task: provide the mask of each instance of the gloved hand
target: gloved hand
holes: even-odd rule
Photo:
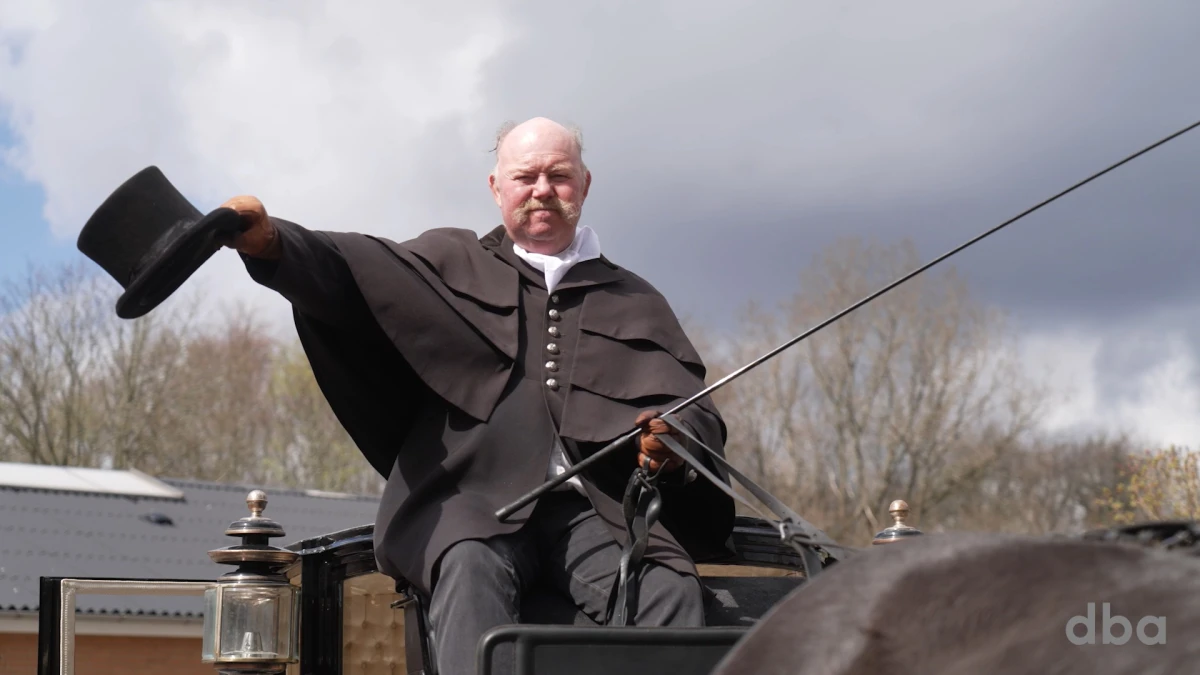
[[[672,472],[680,468],[684,463],[682,459],[668,448],[657,436],[663,434],[669,434],[682,445],[684,438],[657,417],[662,413],[658,411],[644,411],[637,418],[635,426],[644,429],[638,438],[639,448],[638,465],[642,466],[647,457],[650,462],[649,470],[654,473],[661,465],[665,464],[664,472]]]

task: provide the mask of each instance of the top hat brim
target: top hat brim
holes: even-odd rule
[[[138,318],[153,310],[184,284],[222,245],[223,239],[241,231],[241,219],[237,211],[222,207],[191,223],[181,224],[167,240],[160,242],[145,255],[133,280],[127,287],[116,303],[116,314],[123,319]]]

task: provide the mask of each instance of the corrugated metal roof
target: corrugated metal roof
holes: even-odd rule
[[[25,488],[0,487],[0,611],[27,612],[38,610],[40,576],[97,577],[211,580],[233,568],[211,562],[206,552],[238,542],[223,533],[230,522],[250,514],[244,500],[249,491],[260,487],[180,480],[158,479],[183,493],[180,499]],[[284,546],[303,539],[374,522],[379,498],[336,496],[324,493],[264,488],[269,498],[265,514],[280,523],[288,534],[273,544]],[[202,599],[187,597],[79,595],[76,602],[81,613],[103,615],[200,616]]]

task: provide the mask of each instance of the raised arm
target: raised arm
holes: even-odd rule
[[[221,206],[238,211],[243,221],[243,231],[225,245],[238,250],[251,277],[257,282],[278,292],[303,314],[328,324],[343,326],[362,319],[365,306],[345,260],[330,239],[322,233],[309,230],[295,223],[268,215],[260,200],[250,196],[241,196],[230,199]]]

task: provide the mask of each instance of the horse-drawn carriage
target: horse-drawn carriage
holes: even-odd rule
[[[236,566],[220,579],[161,580],[43,577],[40,584],[39,675],[75,673],[73,632],[76,597],[84,593],[205,595],[203,652],[195,655],[221,672],[332,675],[374,673],[435,675],[424,600],[405,585],[377,571],[370,524],[276,546],[270,540],[286,536],[285,528],[264,514],[268,495],[256,490],[247,497],[250,515],[231,522],[225,534],[241,539],[236,544],[209,552],[212,560]],[[601,673],[707,673],[774,605],[807,581],[802,555],[781,540],[779,527],[761,518],[738,516],[732,535],[733,555],[700,565],[707,598],[706,628],[602,627],[574,607],[566,597],[546,587],[536,587],[522,600],[522,624],[498,628],[485,637],[479,647],[480,675],[494,675],[494,658],[500,650],[515,649],[517,672],[531,675]],[[905,522],[907,504],[893,502],[894,525],[880,532],[875,543],[887,544],[922,533]]]
[[[38,675],[75,675],[75,602],[82,593],[204,596],[204,638],[196,660],[211,664],[219,673],[313,675],[436,675],[424,600],[408,586],[380,573],[376,567],[371,524],[275,546],[270,540],[286,536],[285,529],[264,514],[268,496],[256,489],[246,498],[251,515],[232,521],[224,534],[240,539],[236,544],[208,552],[212,560],[235,567],[217,579],[139,579],[42,577],[40,590]],[[761,518],[738,516],[731,538],[735,554],[699,565],[707,597],[706,628],[603,627],[575,608],[566,597],[546,587],[534,587],[522,601],[522,624],[495,628],[478,644],[478,675],[498,675],[495,658],[505,650],[520,675],[588,675],[595,673],[698,675],[711,672],[765,620],[787,621],[778,609],[785,600],[803,599],[804,585],[811,580],[802,556],[782,539],[778,525]],[[1200,525],[1194,522],[1160,522],[1084,533],[1070,541],[1123,542],[1195,554],[1200,542]],[[905,521],[908,505],[899,499],[890,505],[894,524],[878,533],[873,544],[923,548],[928,537]],[[842,613],[847,608],[823,605],[804,608],[811,615]]]

